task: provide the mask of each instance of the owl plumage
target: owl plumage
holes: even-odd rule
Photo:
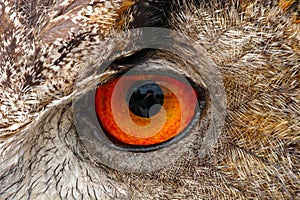
[[[299,169],[300,151],[300,50],[299,1],[227,1],[223,0],[205,1],[132,1],[128,0],[94,1],[71,0],[59,1],[5,1],[0,3],[0,140],[0,199],[112,199],[116,198],[133,199],[245,199],[254,198],[295,199],[300,198],[300,173]],[[128,29],[145,26],[158,26],[173,29],[190,37],[206,51],[205,55],[214,61],[223,77],[227,103],[227,109],[224,129],[218,141],[204,158],[197,157],[197,144],[186,154],[166,168],[150,173],[124,173],[105,166],[89,154],[89,150],[82,145],[75,129],[71,106],[76,80],[81,78],[80,74],[87,74],[91,63],[101,63],[108,59],[116,48],[122,48],[122,41],[110,40],[111,36]],[[167,57],[171,55],[157,53],[156,58]],[[189,77],[196,82],[201,82],[194,77]],[[122,57],[121,52],[113,58]]]

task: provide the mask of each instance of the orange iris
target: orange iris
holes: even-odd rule
[[[197,96],[193,88],[189,85],[176,79],[160,75],[125,75],[120,78],[116,79],[97,88],[95,99],[95,106],[97,115],[102,127],[106,130],[107,134],[111,136],[119,142],[126,144],[143,146],[159,144],[173,138],[182,132],[189,124],[194,117],[197,101]],[[150,81],[159,87],[162,92],[163,100],[160,101],[161,105],[155,104],[157,111],[152,115],[139,115],[130,108],[127,96],[128,97],[134,95],[129,92],[134,84],[143,81]],[[150,96],[153,98],[159,97],[159,94],[149,94],[145,92],[144,94],[139,94],[142,98],[142,100],[135,100],[129,102],[138,105]],[[141,91],[146,88],[142,88]]]

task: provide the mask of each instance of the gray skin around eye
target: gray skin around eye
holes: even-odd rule
[[[300,128],[299,114],[300,106],[299,19],[297,14],[299,7],[297,1],[228,1],[215,0],[208,2],[199,0],[196,4],[186,1],[180,5],[177,0],[150,13],[145,6],[160,5],[153,1],[140,1],[131,7],[129,0],[124,3],[114,0],[102,2],[74,1],[16,1],[4,0],[0,5],[0,178],[0,199],[265,199],[300,199],[299,186],[300,179],[299,164],[299,136]],[[89,72],[89,67],[105,61],[109,58],[116,58],[124,53],[128,56],[132,53],[127,47],[126,39],[118,40],[108,40],[110,35],[131,26],[138,27],[155,23],[155,26],[164,26],[160,19],[166,20],[170,28],[191,38],[205,51],[205,56],[214,62],[223,79],[226,95],[226,114],[225,125],[219,138],[203,157],[199,157],[199,145],[195,144],[175,162],[155,172],[143,173],[133,173],[118,171],[104,165],[85,148],[79,139],[74,122],[71,98],[74,94],[75,79],[83,80]],[[197,83],[203,83],[194,76],[190,68],[180,69],[183,74],[187,74]],[[209,128],[209,122],[204,121],[205,126],[194,130],[196,134]],[[111,74],[105,74],[98,79],[110,78]],[[195,141],[203,140],[200,133]],[[163,10],[166,16],[161,16],[159,10]],[[88,85],[93,81],[79,82]],[[208,111],[207,115],[215,114]]]

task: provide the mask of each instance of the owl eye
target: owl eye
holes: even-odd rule
[[[92,157],[100,163],[115,169],[132,172],[151,171],[159,169],[173,162],[184,153],[188,151],[192,143],[196,141],[199,137],[198,128],[202,114],[208,103],[206,90],[181,73],[166,65],[157,67],[157,61],[147,61],[146,63],[134,64],[128,64],[129,67],[117,64],[120,68],[125,68],[126,70],[106,78],[98,83],[95,87],[77,99],[74,99],[73,106],[74,121],[77,129],[79,138],[83,145],[88,151]],[[113,66],[104,73],[111,74],[116,66]]]
[[[193,120],[198,111],[197,91],[187,83],[165,75],[147,74],[141,75],[126,75],[99,86],[96,91],[95,100],[95,108],[98,119],[107,136],[117,145],[125,146],[128,145],[137,147],[158,146],[164,144],[181,135]]]
[[[113,46],[109,45],[108,51],[104,53],[109,58],[105,61],[99,57],[97,52],[91,55],[87,68],[83,68],[83,73],[79,74],[72,98],[73,118],[81,148],[93,162],[121,171],[132,173],[149,173],[161,169],[174,163],[184,155],[189,154],[203,158],[216,142],[221,133],[224,123],[226,107],[226,95],[223,85],[222,77],[214,63],[197,43],[183,35],[170,30],[153,28],[143,28],[129,31],[117,36]],[[99,54],[103,52],[102,45]],[[110,39],[108,44],[112,44]]]

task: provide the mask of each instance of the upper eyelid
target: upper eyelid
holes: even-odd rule
[[[104,72],[97,74],[97,70],[91,75],[84,77],[76,82],[74,87],[74,91],[71,98],[75,100],[75,99],[80,98],[88,92],[96,89],[98,85],[103,84],[107,82],[115,79],[121,76],[127,72],[133,69],[137,75],[148,74],[152,74],[163,75],[171,77],[179,80],[183,78],[191,84],[195,88],[201,87],[206,91],[205,87],[198,81],[179,70],[180,66],[176,63],[172,63],[176,66],[171,67],[168,64],[160,62],[161,66],[155,68],[154,69],[152,65],[153,63],[151,58],[149,58],[150,62],[146,61],[142,63],[131,64],[127,65],[123,64],[124,65],[119,65],[115,63],[110,64]],[[156,64],[157,62],[163,60],[163,56],[160,60],[158,58],[154,59]],[[168,66],[163,65],[165,64]]]

